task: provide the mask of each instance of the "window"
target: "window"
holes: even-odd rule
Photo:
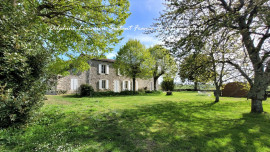
[[[102,80],[102,87],[100,88],[105,89],[106,87],[106,80]]]
[[[109,81],[107,80],[99,80],[98,84],[99,82],[99,89],[103,90],[104,89],[109,89]]]
[[[120,76],[121,76],[120,69],[118,67],[117,71],[117,75]]]
[[[109,65],[103,64],[99,64],[98,71],[99,74],[109,74]]]
[[[123,81],[123,88],[122,86],[123,90],[130,90],[130,81]]]
[[[128,81],[125,81],[125,90],[129,89],[128,88]]]
[[[101,73],[105,74],[106,72],[106,65],[101,65]]]

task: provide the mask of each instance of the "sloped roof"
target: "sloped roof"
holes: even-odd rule
[[[112,59],[91,59],[94,60],[101,61],[114,63],[116,61]]]

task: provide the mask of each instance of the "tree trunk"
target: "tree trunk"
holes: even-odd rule
[[[262,101],[267,99],[267,97],[266,90],[268,86],[267,79],[268,79],[267,75],[262,74],[259,72],[255,70],[254,84],[252,85],[250,90],[248,94],[248,98],[252,100],[251,103],[251,112],[254,113],[262,113],[263,111]]]
[[[136,82],[135,84],[136,79],[137,78],[133,77],[133,86],[132,84],[133,90],[133,94],[134,96],[136,89],[135,91],[136,86],[135,88]]]
[[[159,77],[155,77],[153,78],[154,82],[154,91],[157,91],[156,85],[158,78]]]
[[[198,91],[198,82],[194,82],[194,91]]]
[[[262,100],[260,100],[252,99],[251,108],[251,112],[254,113],[262,113],[263,111]]]
[[[220,92],[220,87],[218,86],[216,86],[216,89],[214,93],[215,97],[215,102],[219,102],[220,93],[221,91]]]
[[[248,98],[252,100],[251,105],[251,112],[254,113],[262,113],[263,111],[262,101],[267,99],[266,98],[266,90],[269,84],[269,76],[267,71],[265,71],[264,66],[259,53],[260,47],[259,48],[254,46],[254,41],[252,40],[250,32],[248,30],[250,29],[245,29],[240,32],[242,36],[242,40],[248,52],[249,56],[250,59],[252,63],[255,76],[254,79],[253,83],[248,79],[251,86],[251,88],[248,94]],[[245,27],[245,22],[241,20],[239,20],[239,26],[241,27]]]

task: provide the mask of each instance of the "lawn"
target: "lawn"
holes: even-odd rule
[[[173,96],[158,95],[90,98],[77,98],[70,96],[49,96],[41,110],[28,126],[20,129],[12,129],[0,130],[0,151],[51,151],[84,151],[88,152],[105,151],[109,152],[136,151],[140,152],[145,151],[253,151],[270,151],[270,113],[256,114],[250,114],[250,101],[243,98],[222,98],[220,103],[213,104],[214,97],[201,95],[195,92],[180,92],[172,94]],[[270,100],[263,102],[265,112],[270,112]]]

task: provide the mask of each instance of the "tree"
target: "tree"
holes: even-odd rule
[[[131,77],[133,81],[133,93],[135,93],[136,78],[150,78],[152,75],[152,68],[154,64],[154,61],[150,53],[140,41],[136,40],[130,40],[122,47],[121,47],[116,57],[115,67],[116,69],[120,68],[120,73],[128,77]]]
[[[82,61],[77,54],[83,53],[97,56],[102,53],[112,50],[112,46],[117,43],[123,30],[117,29],[113,30],[112,28],[118,27],[124,24],[126,19],[129,15],[128,11],[129,5],[128,0],[114,1],[116,0],[94,1],[83,0],[65,1],[41,0],[27,1],[29,0],[2,0],[0,3],[0,52],[0,86],[1,90],[0,95],[0,109],[1,127],[8,127],[14,124],[24,123],[33,109],[39,106],[43,98],[46,88],[47,81],[53,71],[64,71],[60,69],[67,66],[59,66],[66,63],[60,56],[64,56],[80,69],[85,69],[86,64],[82,65]],[[104,28],[99,31],[92,28]]]
[[[165,77],[162,82],[161,85],[162,90],[167,91],[173,91],[175,86],[174,81],[174,79],[170,77]]]
[[[166,49],[160,45],[156,45],[150,48],[149,49],[150,52],[152,57],[153,57],[155,62],[153,70],[154,89],[155,90],[157,90],[156,85],[157,81],[159,77],[165,74],[168,75],[165,77],[176,75],[174,74],[178,71],[177,70],[176,64],[173,58],[170,54],[169,50]]]
[[[180,70],[179,74],[182,81],[186,81],[184,80],[187,79],[194,82],[194,89],[195,91],[198,90],[197,87],[198,82],[210,82],[208,81],[212,80],[213,74],[212,69],[211,62],[208,62],[212,59],[210,57],[204,54],[191,54],[183,59],[183,60],[180,64]]]
[[[251,101],[251,112],[255,113],[259,113],[263,112],[262,101],[266,99],[266,89],[270,82],[270,53],[268,47],[270,42],[268,41],[270,36],[270,24],[269,15],[270,1],[268,0],[219,0],[208,0],[204,1],[198,0],[168,0],[167,5],[168,9],[162,14],[155,26],[160,27],[156,30],[160,33],[160,36],[168,47],[172,47],[173,53],[180,54],[185,54],[193,50],[198,50],[202,48],[209,36],[218,33],[222,30],[227,29],[229,33],[241,38],[242,43],[246,50],[253,68],[254,74],[254,78],[250,77],[241,67],[239,64],[229,60],[228,63],[236,68],[248,81],[251,87],[248,96]]]

